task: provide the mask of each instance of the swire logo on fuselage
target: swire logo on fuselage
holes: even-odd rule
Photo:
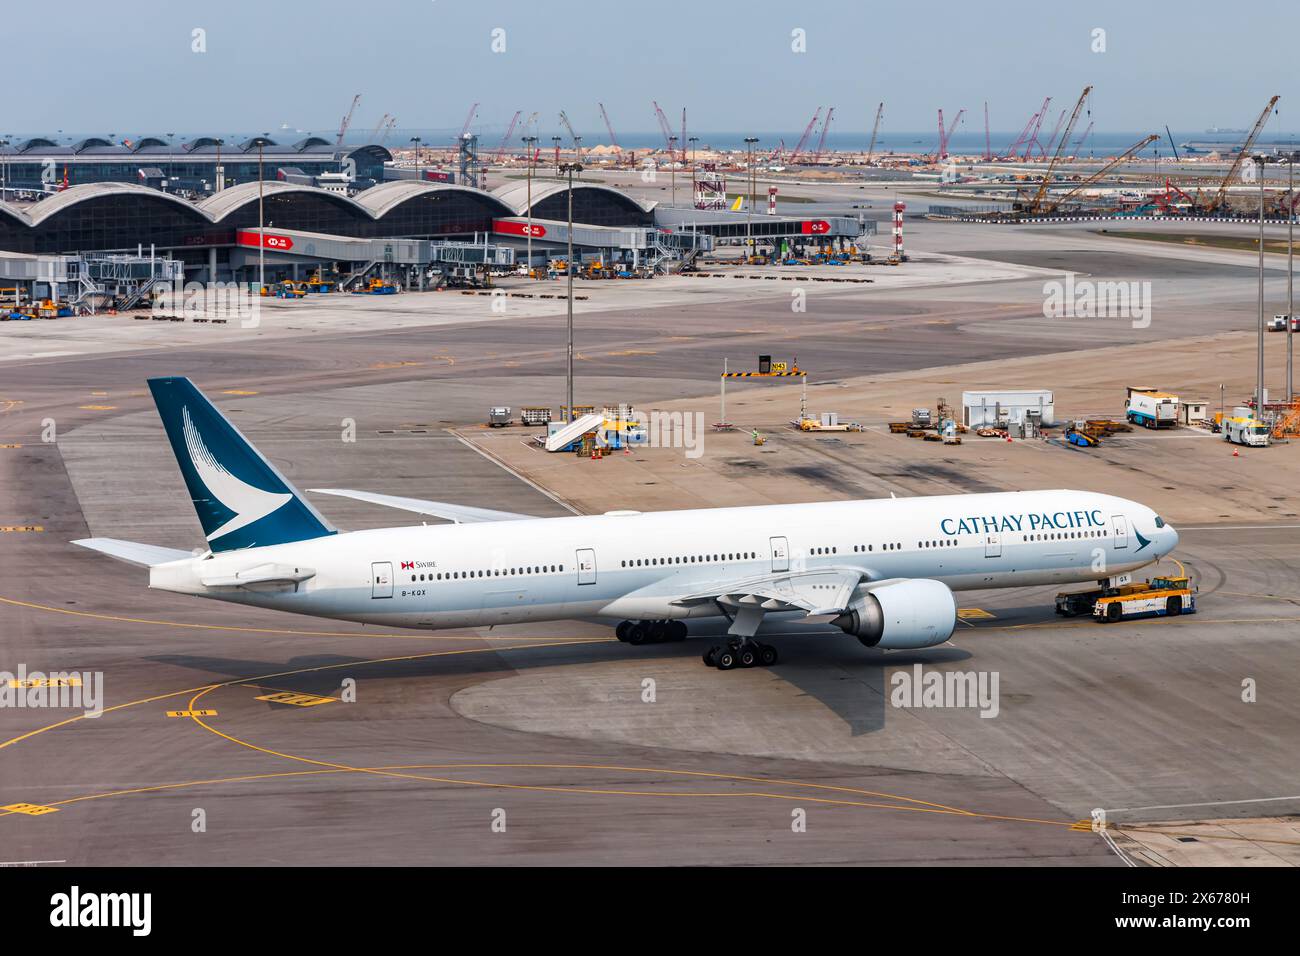
[[[1099,509],[999,515],[981,515],[942,519],[939,524],[943,534],[951,536],[966,534],[988,534],[1008,532],[1033,532],[1047,529],[1068,530],[1105,527],[1105,521]]]

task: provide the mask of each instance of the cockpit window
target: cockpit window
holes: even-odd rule
[[[1161,528],[1165,527],[1165,522],[1163,518],[1159,516],[1155,516],[1155,524],[1156,528]]]

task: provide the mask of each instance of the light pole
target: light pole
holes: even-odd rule
[[[1300,152],[1294,151],[1288,156],[1288,189],[1287,198],[1288,244],[1287,277],[1287,323],[1286,394],[1285,400],[1289,403],[1294,400],[1293,375],[1293,334],[1292,329],[1295,319],[1293,292],[1293,259],[1295,210],[1294,179],[1294,164],[1300,157]]]
[[[1264,350],[1265,326],[1264,301],[1264,223],[1265,207],[1264,174],[1266,158],[1262,153],[1254,157],[1259,185],[1258,315],[1257,332],[1257,383],[1255,399],[1257,420],[1264,421]]]
[[[259,183],[258,202],[259,224],[259,296],[265,287],[264,260],[265,239],[264,232],[264,181],[263,148],[270,133],[266,133],[257,138],[258,152],[258,177]]]
[[[568,245],[566,262],[567,282],[567,370],[566,374],[567,420],[571,422],[574,418],[574,346],[573,293],[573,174],[582,170],[581,163],[567,163],[560,166],[560,173],[568,173]]]
[[[675,159],[678,137],[669,135],[669,144],[670,148],[669,153],[671,184],[671,203],[674,207],[676,203],[676,194],[675,175],[676,159]]]
[[[746,238],[747,249],[746,256],[746,264],[753,251],[752,226],[753,201],[756,185],[754,180],[753,159],[753,147],[759,140],[754,137],[746,137],[744,141],[747,148],[747,173],[749,200],[747,205]]]
[[[415,145],[415,164],[417,175],[417,179],[419,178],[421,161],[421,144],[422,140],[419,136],[410,138],[410,142]]]
[[[531,242],[533,229],[532,225],[531,186],[531,174],[533,166],[533,146],[537,141],[537,136],[522,136],[522,141],[525,145],[527,153],[527,165],[526,169],[528,218],[527,233],[527,266],[529,278],[533,276],[531,246]]]
[[[560,155],[560,147],[561,137],[557,135],[552,137],[552,140],[554,144],[554,149],[555,161],[557,169],[557,176],[560,170],[560,165],[559,161]]]

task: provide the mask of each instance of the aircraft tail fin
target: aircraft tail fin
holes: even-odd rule
[[[337,532],[294,487],[186,377],[167,377],[147,380],[192,501],[213,553],[313,539]]]

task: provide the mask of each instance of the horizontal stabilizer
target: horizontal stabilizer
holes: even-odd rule
[[[537,516],[403,497],[385,495],[355,490],[311,488],[309,492],[345,497],[406,511],[442,518],[457,523],[492,522],[530,519]]]
[[[71,541],[72,544],[102,553],[121,561],[141,567],[150,567],[192,557],[192,552],[109,538],[89,538]]]

